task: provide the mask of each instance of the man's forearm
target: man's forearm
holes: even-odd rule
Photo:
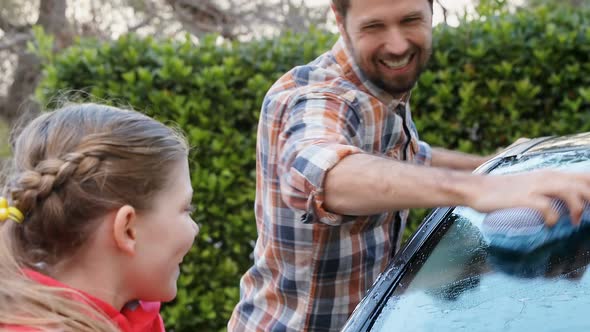
[[[432,148],[432,160],[431,164],[435,167],[440,167],[453,169],[457,170],[472,171],[478,167],[489,159],[489,157],[485,157],[454,151],[449,150],[441,148]]]
[[[356,154],[345,158],[341,162],[328,172],[325,184],[325,204],[327,209],[332,212],[345,215],[369,215],[381,213],[387,211],[411,208],[426,208],[442,206],[465,205],[471,194],[483,182],[483,176],[474,176],[467,172],[438,168],[420,166],[383,158],[366,154]]]
[[[480,212],[490,212],[498,209],[520,207],[529,207],[537,210],[544,216],[546,224],[553,225],[557,222],[560,214],[553,208],[555,199],[561,199],[567,203],[572,221],[579,223],[585,204],[590,201],[590,175],[586,172],[576,173],[553,170],[539,170],[523,173],[504,175],[481,175],[445,168],[420,166],[365,154],[354,154],[343,159],[327,173],[324,185],[325,195],[324,199],[325,207],[328,211],[344,215],[372,215],[387,211],[421,207],[426,208],[442,206],[468,206]]]

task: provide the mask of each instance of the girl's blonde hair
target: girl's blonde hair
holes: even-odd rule
[[[36,118],[21,131],[15,142],[13,171],[7,182],[6,194],[13,204],[25,214],[25,221],[20,224],[8,221],[0,227],[0,325],[25,325],[43,330],[57,328],[68,331],[118,331],[117,327],[96,309],[65,296],[69,291],[41,285],[26,278],[23,273],[23,267],[51,275],[52,266],[75,253],[89,238],[98,226],[94,221],[108,212],[128,204],[141,212],[149,210],[154,195],[165,187],[170,179],[170,169],[176,162],[187,158],[188,150],[186,140],[176,131],[140,113],[96,104],[79,104],[64,107]]]

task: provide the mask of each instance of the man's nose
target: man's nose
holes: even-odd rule
[[[402,56],[406,55],[410,47],[410,43],[405,35],[402,30],[397,27],[390,27],[387,31],[384,50],[388,53],[399,56]]]

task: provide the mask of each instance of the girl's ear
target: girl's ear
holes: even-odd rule
[[[135,255],[136,251],[137,235],[137,214],[135,210],[132,206],[126,205],[117,210],[113,223],[113,235],[117,248],[129,255]]]

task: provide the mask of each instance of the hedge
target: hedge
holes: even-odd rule
[[[55,96],[69,90],[79,91],[77,98],[131,106],[163,121],[180,126],[187,134],[192,146],[191,163],[196,207],[195,219],[203,226],[196,244],[182,267],[177,300],[165,306],[163,313],[169,329],[175,331],[222,331],[239,297],[239,277],[249,268],[256,231],[253,210],[255,187],[255,139],[259,110],[263,96],[275,79],[295,65],[306,63],[330,47],[337,37],[317,30],[304,35],[286,34],[274,40],[262,40],[245,43],[220,43],[213,35],[195,44],[191,42],[160,41],[128,35],[113,42],[80,42],[49,61],[45,67],[45,77],[37,92],[38,99],[50,108],[55,106]],[[509,144],[517,138],[590,131],[590,12],[541,7],[534,10],[483,16],[454,28],[441,26],[435,30],[434,52],[430,66],[423,74],[412,96],[414,119],[423,139],[434,145],[486,154]],[[414,229],[425,212],[415,213],[409,229]]]
[[[414,118],[424,140],[432,144],[458,148],[464,151],[490,153],[498,147],[509,145],[516,137],[532,137],[554,134],[563,134],[590,130],[590,10],[545,7],[528,11],[522,10],[510,15],[484,17],[456,28],[442,27],[436,30],[435,50],[430,68],[422,76],[413,96]]]

